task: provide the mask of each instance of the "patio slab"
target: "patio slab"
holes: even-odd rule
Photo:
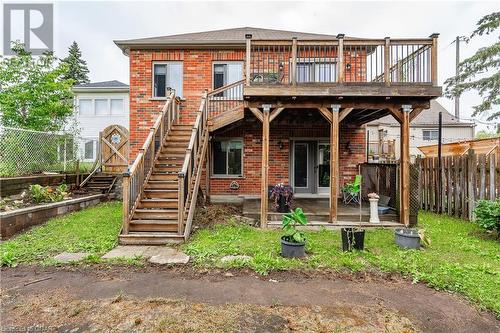
[[[63,252],[59,254],[52,258],[61,263],[68,263],[77,261],[81,260],[85,258],[89,255],[89,253],[83,252],[72,253],[68,252]]]
[[[129,259],[133,259],[139,257],[147,258],[151,263],[164,264],[172,264],[187,263],[189,260],[189,256],[178,250],[164,246],[139,246],[127,245],[125,246],[121,245],[111,250],[102,257],[104,259],[112,259],[116,258]]]

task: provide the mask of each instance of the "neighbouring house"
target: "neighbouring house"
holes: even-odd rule
[[[393,199],[400,198],[399,210],[386,217],[392,223],[408,225],[410,220],[409,168],[410,158],[410,123],[421,111],[430,107],[430,101],[442,95],[442,90],[437,83],[437,34],[417,39],[371,39],[247,27],[159,37],[114,41],[130,59],[130,168],[124,179],[124,218],[120,241],[125,244],[181,242],[189,235],[198,194],[209,197],[254,198],[255,211],[263,227],[280,223],[268,195],[270,186],[280,183],[291,186],[295,193],[312,198],[316,211],[309,211],[313,225],[364,225],[368,220],[366,207],[354,207],[341,204],[341,187],[355,178],[366,159],[366,124],[391,114],[400,124],[400,185],[392,182],[391,187],[399,192]]]
[[[442,144],[441,149],[441,154],[443,157],[452,156],[461,156],[468,153],[471,149],[477,154],[484,154],[488,156],[493,153],[500,154],[500,137],[493,137],[495,138],[476,139],[470,140],[466,140],[447,143]],[[438,157],[438,144],[432,145],[418,146],[419,151],[420,150],[423,157]]]
[[[442,112],[442,142],[446,143],[469,140],[473,139],[475,135],[475,124],[471,122],[463,122],[456,118],[451,114],[439,103],[435,100],[430,102],[430,108],[422,110],[420,114],[413,119],[410,125],[410,155],[412,159],[423,154],[417,147],[428,145],[433,145],[438,143],[438,122],[439,112]],[[379,155],[380,161],[389,160],[398,160],[400,156],[400,124],[391,116],[386,116],[370,122],[366,125],[368,148],[368,154],[374,154]]]
[[[85,84],[75,85],[73,88],[75,103],[75,114],[80,131],[79,136],[82,138],[79,149],[83,161],[88,162],[92,162],[96,159],[99,148],[99,133],[105,128],[110,125],[121,125],[128,129],[129,123],[129,85],[115,80],[110,81],[96,82]]]

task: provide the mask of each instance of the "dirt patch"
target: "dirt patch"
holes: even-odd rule
[[[237,207],[229,205],[217,204],[209,205],[202,206],[197,209],[194,217],[193,222],[194,227],[200,228],[204,228],[211,227],[217,224],[227,224],[231,220],[237,219],[241,214],[241,209]]]
[[[213,270],[196,274],[194,268],[174,269],[151,267],[107,267],[92,266],[70,269],[31,267],[2,269],[1,315],[3,328],[41,326],[53,330],[79,332],[89,331],[228,332],[485,332],[499,332],[499,321],[490,313],[480,312],[463,299],[452,294],[441,292],[397,278],[387,280],[380,276],[367,274],[349,279],[285,272],[278,273],[265,277],[255,275],[248,271],[232,271],[233,277],[224,276],[227,271]]]

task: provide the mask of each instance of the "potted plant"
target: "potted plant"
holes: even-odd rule
[[[364,242],[365,230],[360,228],[341,228],[342,248],[343,252],[352,251],[352,249],[360,250],[364,250]]]
[[[305,257],[305,247],[306,239],[304,233],[296,229],[298,225],[307,225],[307,218],[301,208],[297,208],[284,215],[282,221],[282,227],[284,231],[284,234],[281,238],[281,254],[283,257],[292,258]]]
[[[277,212],[286,213],[290,212],[292,206],[293,198],[293,191],[291,187],[287,186],[282,183],[275,185],[271,190],[270,197],[275,207]]]

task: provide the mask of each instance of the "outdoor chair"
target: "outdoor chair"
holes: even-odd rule
[[[361,200],[361,184],[362,176],[360,175],[356,175],[353,183],[349,183],[345,185],[342,189],[343,199],[344,204],[356,203],[359,204]]]

